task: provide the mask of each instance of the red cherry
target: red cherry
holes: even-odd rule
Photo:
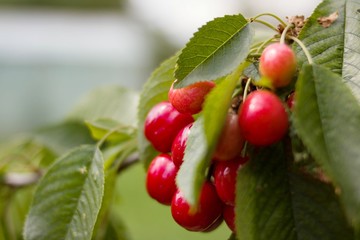
[[[237,173],[241,166],[243,166],[248,160],[248,158],[244,158],[240,157],[240,158],[228,161],[216,161],[213,174],[214,178],[214,183],[217,193],[219,197],[225,204],[230,205],[234,205],[235,201],[235,194],[236,188],[235,190],[236,183]]]
[[[236,158],[240,154],[245,142],[240,129],[238,122],[238,115],[233,113],[228,113],[226,121],[220,137],[213,157],[217,160],[228,160]]]
[[[190,135],[190,130],[192,126],[192,123],[183,128],[178,134],[174,140],[171,148],[172,156],[172,160],[177,167],[180,167],[183,161],[184,155],[185,150],[188,137],[189,133]]]
[[[235,232],[235,210],[234,206],[226,205],[224,207],[223,213],[223,217],[225,221],[225,222],[232,232]]]
[[[295,92],[292,92],[288,97],[286,102],[290,110],[292,110],[294,106],[295,102]]]
[[[183,114],[179,112],[168,102],[160,102],[151,109],[148,114],[145,120],[144,128],[144,132],[147,139],[151,142],[155,149],[161,152],[165,153],[170,152],[172,143],[174,139],[180,130],[184,127],[195,120],[193,118],[190,114]]]
[[[202,110],[202,106],[206,95],[215,87],[215,83],[211,81],[206,81],[202,82],[197,82],[183,88],[175,89],[172,85],[169,91],[168,96],[169,100],[174,107],[181,113],[194,114],[198,113]]]
[[[264,90],[258,90],[250,93],[239,109],[239,123],[242,134],[249,143],[259,146],[266,146],[275,143],[282,139],[287,132],[289,124],[287,114],[284,106],[281,100],[272,92]]]
[[[259,70],[262,75],[270,79],[274,87],[282,87],[286,86],[291,82],[292,78],[296,71],[296,58],[294,53],[288,45],[280,43],[275,43],[266,47],[262,53],[259,64]]]
[[[184,197],[180,190],[177,190],[172,200],[171,207],[171,212],[174,219],[179,225],[186,229],[190,231],[205,231],[213,226],[218,219],[222,217],[223,205],[216,192],[215,188],[211,182],[205,182],[202,188],[198,205],[196,212],[190,212],[190,206]]]
[[[160,154],[154,158],[149,166],[147,173],[146,182],[146,188],[148,193],[152,198],[165,205],[171,205],[172,198],[176,191],[176,185],[175,181],[176,175],[178,170],[172,161],[170,155],[166,154]]]

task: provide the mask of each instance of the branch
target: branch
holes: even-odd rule
[[[0,184],[15,188],[20,188],[29,186],[37,183],[42,176],[42,172],[38,171],[39,172],[23,173],[14,173],[16,172],[5,173],[4,175],[0,176]],[[119,173],[132,166],[140,161],[139,156],[138,154],[134,154],[130,155],[127,159],[126,158],[116,171]]]
[[[119,173],[130,167],[140,161],[139,156],[139,155],[140,154],[136,153],[131,155],[123,161],[117,170],[118,174]]]
[[[0,181],[0,183],[11,187],[18,188],[24,187],[37,183],[40,178],[41,178],[42,174],[41,172],[32,172],[30,173],[7,173],[3,175]]]

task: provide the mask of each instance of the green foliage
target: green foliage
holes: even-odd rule
[[[291,167],[291,158],[286,157],[286,152],[281,143],[271,147],[265,148],[254,149],[251,154],[249,163],[239,170],[237,182],[236,209],[236,229],[238,239],[250,239],[254,240],[267,239],[287,240],[298,239],[353,239],[353,235],[350,228],[347,224],[336,195],[332,186],[322,182],[298,170]]]
[[[360,51],[359,53],[360,45],[360,15],[359,11],[360,7],[360,3],[355,1],[346,1],[345,12],[344,17],[345,15],[344,50],[342,72],[343,78],[359,101],[360,103]]]
[[[135,128],[131,126],[127,126],[123,125],[112,119],[99,119],[95,121],[87,121],[86,124],[87,126],[91,132],[92,137],[97,140],[100,140],[105,137],[107,141],[115,142],[119,142],[128,140],[134,136],[136,132]]]
[[[57,160],[44,176],[38,185],[30,211],[25,224],[24,235],[25,239],[90,239],[101,204],[104,188],[104,174],[103,159],[97,147],[89,145],[75,149]]]
[[[350,218],[356,226],[360,226],[360,216],[356,213],[360,212],[360,190],[357,179],[359,177],[360,165],[360,150],[358,147],[360,144],[360,107],[356,100],[349,90],[342,82],[341,78],[325,68],[315,65],[304,65],[299,77],[296,88],[295,126],[301,138],[311,153],[318,162],[341,189],[341,197],[344,201],[345,207]]]
[[[83,123],[79,121],[67,121],[51,126],[45,127],[36,131],[32,139],[37,142],[51,150],[55,155],[59,156],[63,154],[73,148],[78,146],[82,144],[91,144],[95,142],[91,137],[89,131]]]
[[[144,135],[144,121],[149,111],[155,104],[168,99],[168,92],[175,79],[177,89],[199,81],[208,80],[216,81],[216,86],[206,98],[202,112],[195,116],[196,120],[190,132],[185,153],[184,162],[177,175],[177,185],[192,207],[196,207],[201,187],[205,179],[211,179],[212,157],[229,110],[238,108],[245,91],[265,87],[260,83],[263,79],[258,70],[259,53],[270,41],[253,42],[253,23],[264,23],[259,16],[249,21],[240,14],[216,18],[200,28],[182,50],[164,62],[152,74],[144,86],[141,94],[121,87],[113,86],[96,89],[84,98],[62,122],[39,129],[22,138],[0,144],[0,207],[0,239],[19,239],[25,220],[24,239],[130,239],[126,224],[129,219],[149,226],[150,219],[143,222],[131,212],[131,217],[120,212],[122,202],[115,199],[123,188],[117,188],[118,175],[140,159],[146,167],[157,153]],[[247,144],[242,154],[250,154],[250,161],[239,170],[236,188],[236,234],[231,234],[230,239],[252,240],[273,239],[279,240],[306,239],[355,239],[360,237],[360,190],[358,186],[360,167],[360,105],[360,73],[360,38],[360,5],[357,1],[343,0],[324,0],[315,10],[298,37],[310,53],[315,64],[307,64],[308,59],[300,45],[293,43],[299,64],[299,76],[293,76],[296,83],[275,91],[283,99],[292,91],[296,91],[295,108],[288,113],[292,122],[289,134],[280,142],[271,146],[261,148]],[[337,11],[339,15],[326,29],[318,23],[319,17],[326,17]],[[138,206],[145,200],[136,193],[136,210],[145,215],[149,207]],[[129,181],[143,184],[143,175]],[[252,85],[246,87],[244,79],[252,78]],[[272,40],[279,41],[279,32],[274,32]],[[157,222],[152,211],[151,219]]]
[[[140,158],[144,163],[146,167],[150,162],[157,154],[155,150],[151,145],[144,135],[144,124],[146,116],[153,106],[160,102],[168,100],[168,92],[174,79],[173,73],[174,75],[175,66],[178,55],[175,55],[163,62],[159,68],[154,71],[144,86],[141,95],[138,110],[138,139]]]
[[[177,175],[177,186],[183,193],[185,197],[191,205],[195,206],[197,203],[199,195],[202,185],[207,177],[208,168],[211,162],[213,152],[215,148],[226,118],[227,113],[231,103],[232,94],[235,89],[240,74],[247,64],[244,64],[231,75],[219,83],[208,96],[204,104],[204,108],[201,115],[192,126],[188,139],[187,146],[185,152],[184,161]]]
[[[307,47],[313,58],[314,62],[330,69],[334,72],[342,75],[344,79],[360,101],[360,51],[360,15],[358,11],[360,7],[360,3],[355,1],[343,0],[325,0],[317,7],[312,15],[307,21],[299,37]],[[318,22],[318,18],[326,17],[335,12],[339,14],[338,18],[327,28],[322,27]],[[298,52],[298,59],[300,68],[306,60],[306,56],[302,52],[300,46],[295,44],[295,51]]]
[[[100,119],[111,119],[117,121],[122,124],[129,126],[136,126],[136,120],[137,108],[139,100],[139,95],[134,91],[127,89],[123,87],[115,86],[108,86],[100,88],[94,90],[84,97],[74,108],[70,114],[69,113],[68,119],[82,121],[97,121]]]
[[[253,32],[249,23],[241,14],[217,18],[209,22],[198,30],[193,37],[182,51],[177,62],[178,68],[176,69],[175,76],[178,79],[176,87],[184,87],[193,83],[206,80],[214,80],[229,74],[236,69],[238,65],[242,63],[247,56],[252,42]]]
[[[342,74],[343,55],[343,51],[345,9],[344,9],[346,0],[335,1],[331,0],[325,0],[317,7],[307,22],[299,36],[299,38],[307,47],[313,58],[314,62],[324,66],[339,74]],[[339,12],[339,18],[331,24],[331,27],[325,28],[318,23],[318,18],[328,16],[337,11]],[[302,65],[307,61],[306,57],[299,46],[295,44],[295,51],[298,52],[297,57],[299,64],[300,69]]]

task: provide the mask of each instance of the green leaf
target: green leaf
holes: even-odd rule
[[[252,42],[253,32],[249,23],[241,14],[217,18],[209,22],[198,30],[190,40],[182,51],[177,62],[177,68],[175,72],[175,76],[178,80],[175,86],[179,88],[184,87],[193,83],[206,80],[214,80],[224,76],[234,71],[239,64],[247,57]]]
[[[104,193],[101,207],[95,227],[93,239],[103,240],[104,239],[110,239],[113,233],[118,235],[112,239],[125,239],[125,229],[117,215],[115,216],[114,212],[116,212],[113,208],[114,200],[114,196],[116,193],[116,183],[117,175],[124,170],[119,167],[124,163],[125,164],[124,160],[128,160],[130,155],[136,152],[137,147],[136,142],[134,138],[124,141],[123,141],[111,146],[106,147],[103,152],[103,154],[105,161],[105,180]]]
[[[249,240],[263,240],[274,239],[278,240],[321,239],[335,240],[342,239],[354,240],[352,230],[347,224],[346,220],[332,186],[311,177],[289,167],[289,163],[285,156],[285,152],[282,145],[279,144],[271,147],[255,149],[252,154],[249,161],[244,167],[240,169],[237,178],[235,225],[238,239]]]
[[[144,134],[144,124],[146,116],[153,106],[162,101],[166,101],[168,98],[168,92],[174,79],[173,75],[178,54],[176,54],[162,63],[159,68],[154,71],[144,86],[141,94],[140,99],[138,110],[138,135],[139,149],[140,159],[144,162],[145,166],[148,166],[151,160],[155,157],[157,153],[150,143],[146,138]]]
[[[188,139],[184,157],[184,161],[177,175],[177,186],[183,193],[188,202],[193,206],[196,206],[201,188],[207,176],[207,171],[211,161],[212,155],[217,143],[223,127],[229,107],[231,106],[232,94],[236,87],[240,75],[247,64],[242,64],[237,70],[222,81],[210,92],[205,101],[202,113],[192,126]]]
[[[35,141],[31,137],[25,136],[27,137],[16,137],[8,139],[7,142],[0,144],[0,174],[10,172],[20,172],[25,174],[28,173],[33,173],[37,175],[34,171],[34,166],[41,167],[46,167],[50,165],[54,160],[57,156],[45,146]]]
[[[48,148],[57,155],[59,156],[63,154],[73,148],[83,144],[90,144],[94,143],[89,131],[84,124],[78,121],[67,121],[55,125],[43,128],[35,132],[33,138],[35,141],[40,143]]]
[[[113,239],[120,240],[129,240],[131,239],[128,232],[123,220],[121,219],[119,215],[113,212],[111,212],[110,215],[110,220],[108,225],[107,226],[106,232],[104,238],[102,239],[107,240],[115,240]]]
[[[234,233],[232,234],[231,235],[228,239],[229,240],[237,240],[236,235]]]
[[[119,142],[127,140],[131,138],[135,134],[136,130],[134,127],[124,125],[112,119],[97,119],[99,120],[91,121],[86,121],[86,125],[87,125],[90,131],[93,138],[97,140],[100,140],[105,136],[111,132],[109,136],[108,135],[106,139],[111,142]]]
[[[98,88],[91,92],[82,99],[77,106],[74,107],[73,111],[69,114],[68,118],[83,121],[95,121],[99,119],[112,119],[121,123],[125,125],[136,126],[136,116],[138,103],[139,99],[139,95],[137,92],[118,86],[105,86],[107,87]]]
[[[345,9],[346,16],[345,17],[344,52],[343,58],[344,60],[343,64],[342,73],[343,78],[348,85],[352,90],[352,91],[360,103],[360,1],[347,1]]]
[[[341,188],[341,197],[346,211],[353,224],[360,227],[360,185],[359,187],[360,173],[360,106],[354,97],[338,75],[323,67],[315,65],[304,65],[297,82],[294,115],[294,123],[297,131],[310,153],[332,179]]]
[[[104,178],[103,159],[100,152],[96,146],[86,145],[75,149],[56,161],[43,177],[36,190],[31,208],[25,224],[24,234],[25,240],[58,239],[91,239],[93,230],[101,204],[104,190]]]
[[[9,188],[10,191],[5,195],[0,197],[5,204],[0,208],[4,208],[0,210],[2,217],[0,221],[4,221],[4,225],[8,234],[6,238],[2,238],[0,233],[0,239],[22,239],[22,236],[25,219],[27,215],[33,194],[34,190],[34,186],[18,189],[14,189]],[[5,189],[1,189],[2,192]]]
[[[313,58],[315,63],[322,65],[343,76],[343,77],[360,102],[360,15],[358,11],[360,4],[358,1],[344,0],[325,0],[317,7],[312,15],[307,21],[298,38],[305,44]],[[327,28],[322,27],[318,22],[318,18],[327,16],[338,11],[339,17]],[[307,60],[299,45],[294,44],[300,68]]]

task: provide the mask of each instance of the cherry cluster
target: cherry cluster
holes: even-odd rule
[[[170,205],[173,218],[181,226],[190,231],[208,232],[217,228],[224,220],[231,230],[235,233],[234,219],[235,191],[236,177],[239,170],[250,159],[244,153],[243,149],[246,142],[255,146],[267,146],[279,141],[287,134],[289,122],[285,104],[274,92],[263,89],[257,89],[249,93],[236,112],[230,109],[212,159],[208,180],[203,184],[197,208],[192,209],[177,186],[175,181],[178,170],[183,162],[188,137],[194,121],[193,115],[201,112],[203,103],[206,96],[216,85],[211,81],[204,81],[195,83],[186,87],[177,89],[171,86],[168,95],[168,101],[160,102],[150,110],[145,120],[144,132],[146,137],[156,150],[160,152],[152,161],[149,166],[146,179],[146,186],[148,194],[160,203],[166,205]],[[292,51],[287,45],[278,43],[270,45],[264,50],[260,59],[259,69],[262,76],[270,79],[274,87],[283,87],[289,84],[296,70],[295,56]],[[293,99],[289,99],[289,103],[293,104]]]

